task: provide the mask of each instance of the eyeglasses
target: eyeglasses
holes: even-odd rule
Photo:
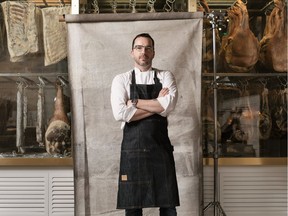
[[[138,50],[136,51],[141,52],[143,49],[148,52],[152,52],[153,51],[153,47],[149,46],[137,45],[135,45],[133,49]]]

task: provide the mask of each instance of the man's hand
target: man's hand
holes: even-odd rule
[[[128,107],[131,106],[132,106],[132,100],[128,100],[126,104]]]
[[[167,95],[168,93],[169,95],[169,89],[167,88],[162,88],[159,93],[158,96],[159,97],[163,97]]]

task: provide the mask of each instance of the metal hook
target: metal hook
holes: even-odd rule
[[[65,6],[65,4],[64,0],[58,0],[59,2],[59,7],[61,8]]]
[[[117,1],[116,0],[112,0],[112,3],[111,1],[110,5],[112,9],[113,13],[117,13]]]
[[[98,1],[97,0],[93,0],[92,2],[92,6],[94,7],[93,13],[95,14],[99,14],[100,10],[99,9]]]
[[[285,81],[284,77],[282,80],[281,77],[277,76],[279,77],[277,77],[279,81],[281,86],[285,88],[286,88],[288,84],[287,81]]]
[[[40,76],[38,77],[39,83],[40,84],[36,84],[40,87],[43,87],[48,85],[53,86],[54,86],[54,84],[46,78]]]
[[[269,8],[267,7],[271,7],[269,6],[274,5],[274,0],[273,0],[269,2],[264,6],[264,7],[260,9],[260,11],[264,11],[265,10]]]
[[[27,88],[32,85],[35,85],[35,82],[32,80],[26,77],[24,77],[20,76],[19,79],[21,83],[25,84],[25,87],[23,88]]]
[[[173,12],[174,10],[173,9],[173,5],[175,1],[176,0],[166,0],[166,4],[164,6],[164,10],[167,12]]]
[[[136,6],[137,2],[136,4],[136,0],[130,0],[129,4],[132,9],[131,13],[137,13]]]
[[[60,84],[62,87],[66,87],[69,83],[64,77],[60,76],[57,77],[57,78],[60,83]]]
[[[42,77],[38,77],[38,79],[40,83],[39,82],[38,86],[42,87],[46,85],[46,84]]]
[[[262,87],[266,88],[267,82],[267,80],[265,79],[259,79],[259,82],[264,86]]]
[[[19,79],[20,80],[16,82],[18,91],[19,89],[23,89],[21,88],[23,87],[25,83],[21,80]]]
[[[239,0],[235,0],[232,4],[228,9],[230,9],[235,6],[238,1]],[[248,2],[248,0],[242,0],[242,1],[246,6]]]
[[[146,7],[147,11],[153,13],[151,12],[156,12],[154,7],[154,3],[155,5],[156,0],[148,0]]]

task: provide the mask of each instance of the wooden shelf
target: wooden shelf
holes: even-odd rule
[[[26,167],[30,166],[37,167],[49,167],[53,166],[62,167],[72,167],[73,165],[73,159],[71,158],[0,158],[0,165],[1,167],[5,166],[6,167],[17,166]]]
[[[247,158],[243,157],[239,158],[240,157],[237,157],[233,158],[219,158],[218,161],[219,166],[256,166],[275,165],[280,165],[287,166],[287,157],[269,158]],[[203,158],[203,165],[206,166],[212,166],[214,162],[214,159],[212,158]]]

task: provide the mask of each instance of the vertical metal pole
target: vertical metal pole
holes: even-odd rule
[[[216,72],[217,65],[216,44],[216,23],[215,16],[213,13],[208,16],[211,20],[212,27],[213,51],[213,83],[214,109],[214,150],[213,154],[214,170],[214,198],[213,202],[211,202],[203,209],[204,213],[209,207],[213,206],[214,208],[214,216],[218,216],[218,213],[223,216],[227,216],[226,215],[223,209],[220,204],[219,200],[218,183],[219,178],[218,177],[218,160],[219,156],[218,147],[218,133],[217,126],[218,119],[217,115],[218,111],[217,104],[217,75],[216,77],[217,70]]]
[[[217,102],[217,81],[216,72],[217,74],[216,67],[217,62],[216,57],[216,31],[215,16],[213,16],[212,19],[212,31],[213,51],[213,84],[214,108],[214,203],[217,203],[218,199],[218,144],[217,121],[218,117],[217,116],[218,111]],[[214,215],[216,216],[217,214],[217,209],[215,205],[214,206]]]

